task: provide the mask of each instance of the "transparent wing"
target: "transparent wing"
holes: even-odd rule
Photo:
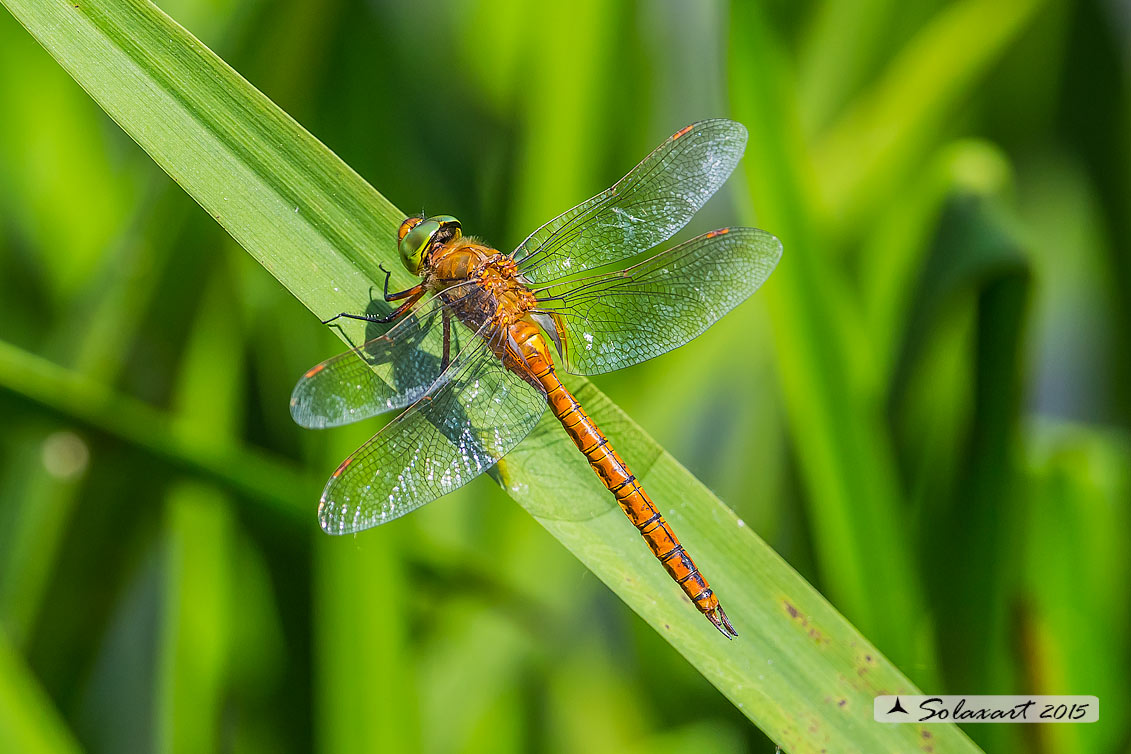
[[[319,506],[319,522],[326,532],[336,534],[355,532],[392,520],[459,487],[489,468],[519,443],[534,428],[546,406],[544,393],[505,368],[484,339],[477,338],[452,364],[439,386],[387,425],[340,465],[325,487]]]
[[[309,428],[333,427],[365,419],[386,412],[405,408],[426,393],[439,377],[443,351],[443,312],[451,304],[437,295],[418,307],[384,334],[350,350],[322,362],[305,373],[293,390],[290,404],[292,416],[299,425]],[[449,327],[449,353],[454,356],[471,333],[453,317]]]
[[[626,259],[667,239],[684,226],[730,175],[743,153],[747,137],[746,129],[739,123],[723,119],[714,119],[696,123],[676,133],[648,156],[612,187],[569,210],[538,229],[517,248],[513,255],[523,275],[533,282],[548,282]]]
[[[570,373],[592,375],[633,365],[667,352],[695,338],[726,313],[750,296],[767,278],[781,257],[782,243],[770,234],[754,228],[730,228],[710,232],[674,247],[622,271],[575,280],[536,290],[539,311],[549,314],[560,338],[564,366]]]

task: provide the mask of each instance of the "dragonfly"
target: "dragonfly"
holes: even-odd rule
[[[699,611],[728,639],[738,635],[712,589],[636,476],[558,376],[558,370],[577,375],[596,375],[642,363],[692,340],[753,293],[769,276],[783,253],[780,241],[764,230],[724,226],[630,264],[680,230],[729,177],[744,152],[748,132],[741,124],[721,118],[696,122],[675,133],[612,186],[542,225],[509,254],[463,233],[460,221],[449,215],[407,217],[397,230],[400,261],[420,282],[404,291],[389,293],[390,272],[385,270],[383,298],[396,306],[387,315],[340,313],[322,324],[345,318],[393,325],[382,334],[305,372],[293,390],[290,406],[294,421],[307,428],[333,427],[393,411],[401,412],[336,468],[324,488],[318,507],[318,522],[328,534],[353,533],[388,522],[462,486],[496,464],[533,430],[547,406],[665,569]]]

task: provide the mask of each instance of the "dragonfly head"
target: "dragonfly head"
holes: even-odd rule
[[[438,215],[427,218],[415,217],[408,217],[401,225],[398,232],[399,240],[398,248],[403,264],[413,275],[420,275],[425,267],[432,249],[439,244],[443,244],[461,237],[461,224],[455,217],[444,215]]]

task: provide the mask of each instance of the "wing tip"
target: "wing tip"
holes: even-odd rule
[[[320,528],[327,534],[337,536],[354,533],[356,528],[347,526],[344,516],[345,510],[339,511],[337,505],[327,499],[324,493],[319,502],[317,513],[317,518]],[[333,476],[327,486],[331,485],[337,477]]]
[[[730,139],[740,145],[739,155],[743,154],[749,137],[748,129],[741,122],[726,118],[711,118],[697,121],[680,129],[668,139],[668,143],[676,141],[690,133],[701,134],[706,131],[713,131],[716,137],[726,134]]]
[[[781,259],[784,252],[784,246],[781,240],[773,234],[759,228],[743,228],[751,233],[753,243],[762,251],[769,264],[766,276],[775,269]]]
[[[784,252],[784,244],[777,236],[764,230],[753,228],[757,232],[761,240],[769,244],[773,251],[773,261],[775,265],[781,258]]]
[[[729,241],[749,250],[752,257],[765,261],[764,272],[758,279],[752,292],[762,285],[779,263],[784,251],[784,246],[781,240],[773,234],[759,228],[747,226],[725,227],[710,231],[680,245],[683,246],[705,241],[724,236],[728,237],[723,243]]]
[[[310,372],[308,371],[296,384],[292,391],[289,404],[292,419],[301,426],[307,426],[302,419],[307,412],[305,404],[303,387]]]
[[[703,130],[711,128],[725,129],[733,132],[737,139],[735,140],[741,141],[744,150],[749,137],[749,132],[743,123],[729,118],[721,117],[711,118],[698,121],[686,127],[677,133],[678,137],[692,130]]]
[[[318,414],[312,413],[309,407],[309,401],[305,400],[297,385],[295,390],[292,394],[289,406],[292,419],[298,425],[306,429],[323,429],[331,426],[327,421],[326,417]]]

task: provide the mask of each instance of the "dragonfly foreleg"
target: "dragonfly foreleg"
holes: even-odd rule
[[[381,324],[391,323],[404,315],[420,298],[425,293],[421,284],[410,290],[393,295],[399,298],[403,297],[401,293],[411,296],[402,304],[385,316],[381,316],[366,314],[362,315],[343,312],[323,321],[322,324],[328,324],[340,318],[346,318]]]
[[[385,277],[383,289],[383,297],[386,302],[391,302],[403,299],[411,296],[418,292],[420,285],[415,286],[406,290],[391,294],[389,292],[389,284],[392,272],[384,268],[383,264],[379,264],[379,269],[385,273]]]

